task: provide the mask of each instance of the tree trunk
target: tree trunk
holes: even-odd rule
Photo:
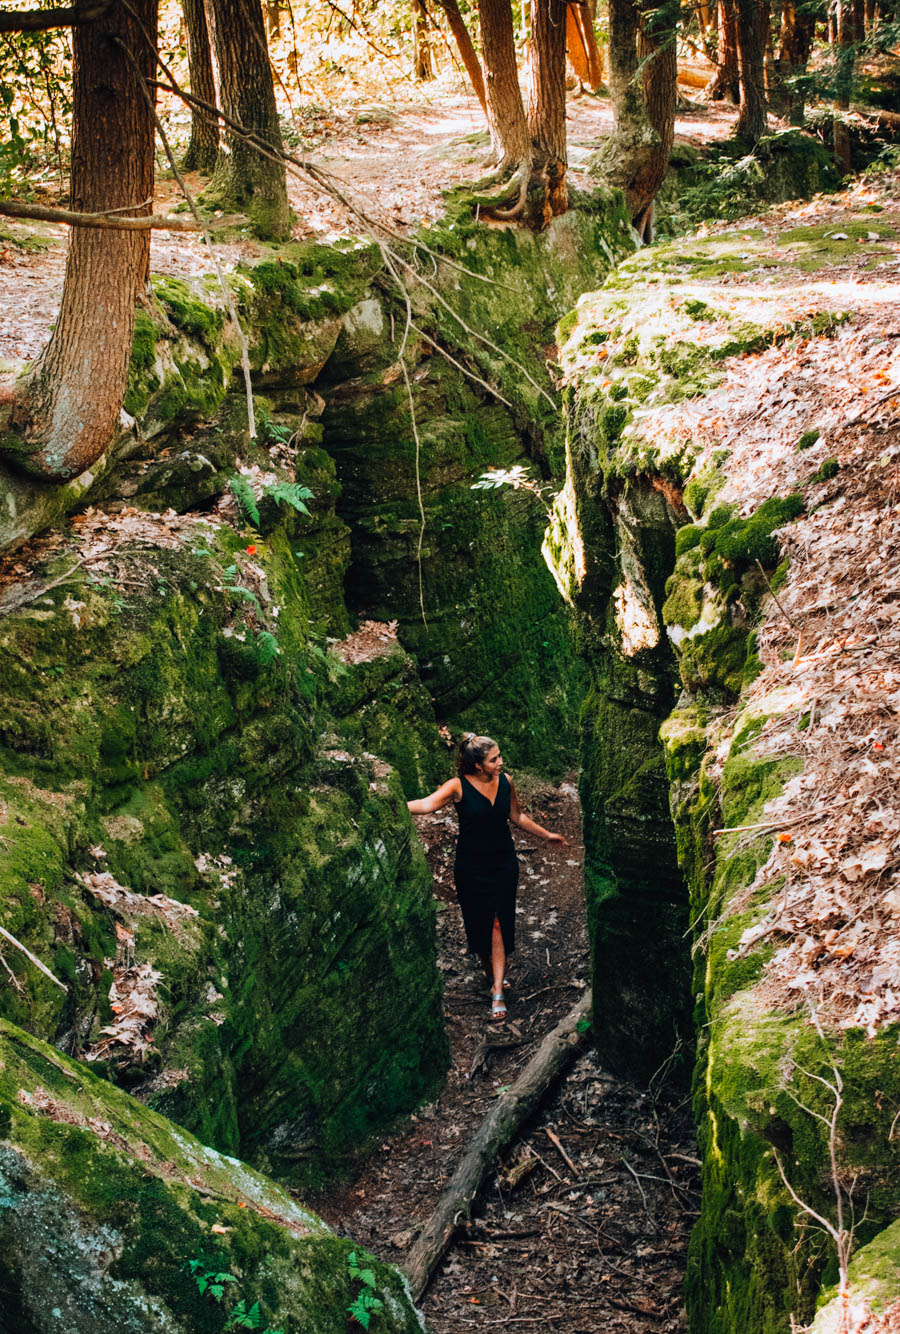
[[[424,81],[433,78],[432,56],[429,42],[428,17],[425,0],[411,0],[413,23],[414,61],[414,77],[416,81]]]
[[[468,30],[459,10],[457,0],[436,0],[446,17],[448,25],[476,96],[487,118],[488,112],[482,68]]]
[[[543,230],[554,216],[564,213],[568,207],[566,176],[567,167],[565,65],[566,33],[566,0],[533,0],[532,27],[529,68],[530,72],[527,113],[527,121],[532,150],[532,174],[527,211],[527,222],[537,230]]]
[[[501,169],[515,169],[530,159],[530,145],[518,77],[511,0],[478,0],[484,62],[488,118],[494,150],[500,161]]]
[[[670,11],[648,9],[642,32],[642,14],[637,0],[609,0],[609,86],[615,118],[615,130],[594,159],[592,167],[624,191],[635,225],[644,237],[648,237],[652,226],[652,202],[667,169],[674,119],[675,85],[675,52]],[[657,52],[638,79],[639,41]],[[652,98],[652,112],[647,103],[646,97]]]
[[[770,105],[775,94],[776,80],[773,35],[773,18],[770,0],[764,0],[760,7],[759,16],[764,52],[764,95],[767,106]],[[777,20],[780,27],[780,6],[777,13]]]
[[[133,337],[135,302],[148,283],[150,230],[120,232],[74,227],[70,241],[60,310],[51,339],[13,404],[9,426],[16,436],[2,438],[3,448],[29,473],[57,481],[72,479],[89,468],[109,445],[117,426],[126,386]],[[98,20],[73,28],[73,121],[71,163],[71,203],[73,210],[91,212],[122,209],[133,215],[152,211],[155,124],[135,69],[122,47],[131,51],[145,80],[156,77],[156,51],[150,49],[140,25],[155,37],[157,30],[157,0],[131,0],[135,18],[120,4],[107,9]]]
[[[592,17],[586,0],[569,0],[566,9],[566,50],[576,77],[583,83],[595,91],[601,87],[603,76],[602,55],[597,44]]]
[[[203,0],[182,0],[186,34],[190,90],[196,97],[210,104],[217,104],[208,30]],[[185,170],[212,170],[215,165],[219,144],[218,123],[206,113],[192,107],[191,112],[191,134],[183,165]]]
[[[735,129],[735,136],[755,144],[766,131],[765,76],[764,72],[765,52],[764,30],[761,21],[761,0],[736,0],[739,81],[740,85],[740,106],[738,119]]]
[[[264,24],[261,0],[212,0],[207,11],[218,73],[221,108],[226,114],[280,153],[282,144]],[[286,239],[290,234],[290,211],[287,198],[284,163],[270,161],[232,132],[226,130],[212,180],[203,197],[204,205],[249,213],[255,234],[263,239]]]
[[[484,1179],[499,1155],[512,1140],[526,1120],[534,1114],[551,1084],[587,1046],[587,1037],[579,1031],[579,1025],[591,1014],[591,995],[589,991],[566,1017],[544,1038],[539,1048],[510,1088],[497,1097],[490,1112],[472,1139],[448,1186],[412,1248],[403,1267],[409,1279],[413,1300],[418,1302],[425,1291],[431,1274],[457,1226],[459,1215],[467,1215]]]
[[[282,14],[279,0],[266,0],[266,18],[268,34],[271,40],[277,40],[281,34],[281,22]]]
[[[802,126],[804,122],[804,95],[802,89],[795,86],[792,81],[805,73],[811,51],[816,20],[814,16],[797,10],[795,0],[784,0],[782,10],[778,56],[776,60],[776,107],[780,114],[785,115],[792,126]]]
[[[717,9],[718,17],[718,68],[707,89],[707,94],[712,101],[723,100],[737,106],[740,100],[738,64],[737,25],[736,0],[719,0]]]
[[[658,138],[652,158],[647,162],[641,184],[648,201],[635,219],[635,226],[645,241],[652,240],[652,213],[653,201],[667,173],[674,136],[675,109],[677,88],[677,61],[675,33],[671,25],[675,21],[670,11],[655,6],[654,0],[645,0],[644,13],[639,31],[638,52],[643,65],[642,76],[644,101],[649,121]]]
[[[837,167],[843,177],[851,173],[851,147],[849,129],[846,119],[846,113],[849,109],[854,65],[853,45],[855,37],[854,15],[851,0],[837,0],[835,23],[837,41],[835,51],[837,70],[835,103],[838,113],[834,120],[834,150]]]

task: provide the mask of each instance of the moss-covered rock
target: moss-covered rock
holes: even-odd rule
[[[435,777],[440,753],[429,702],[404,654],[357,680],[354,695],[315,629],[314,609],[290,535],[282,525],[248,544],[234,530],[185,519],[173,543],[171,528],[147,519],[142,545],[117,548],[117,578],[80,569],[77,577],[0,621],[0,670],[5,706],[0,724],[0,879],[4,925],[68,985],[65,993],[18,954],[9,959],[23,986],[0,994],[3,1013],[34,1032],[102,1060],[105,1069],[222,1150],[241,1153],[291,1179],[314,1179],[362,1147],[370,1134],[436,1087],[446,1063],[429,875],[406,815],[403,788]],[[114,927],[124,920],[134,937],[135,962],[158,970],[166,999],[139,1045],[104,1041],[112,986],[128,983]],[[112,900],[97,892],[97,875],[113,878]],[[162,892],[175,907],[145,902]]]
[[[148,1331],[219,1334],[233,1316],[258,1306],[257,1328],[281,1329],[287,1334],[342,1334],[360,1285],[352,1274],[353,1242],[333,1236],[324,1224],[273,1183],[234,1158],[225,1157],[51,1047],[0,1020],[0,1281],[3,1291],[3,1326],[20,1334],[45,1334],[63,1328],[76,1334],[144,1334]],[[402,1276],[371,1258],[380,1329],[415,1334],[421,1327]]]

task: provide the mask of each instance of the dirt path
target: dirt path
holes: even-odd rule
[[[514,1323],[525,1328],[545,1325],[564,1333],[684,1331],[681,1291],[688,1235],[696,1202],[696,1161],[688,1106],[660,1087],[651,1095],[608,1076],[592,1053],[582,1058],[508,1154],[477,1212],[445,1257],[422,1304],[431,1334],[448,1334]],[[511,1082],[548,1030],[570,1009],[587,984],[588,961],[583,902],[579,804],[573,781],[552,785],[516,781],[532,815],[550,828],[566,833],[569,845],[559,849],[519,836],[522,869],[509,1016],[504,1026],[489,1022],[487,994],[467,953],[451,880],[456,818],[448,811],[417,821],[433,869],[446,1016],[452,1060],[445,1089],[436,1102],[409,1119],[351,1181],[310,1202],[332,1226],[398,1265],[431,1211],[497,1091]],[[486,1038],[492,1044],[480,1069]]]

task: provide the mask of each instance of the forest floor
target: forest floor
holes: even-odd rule
[[[434,223],[444,212],[443,190],[484,176],[489,140],[477,102],[458,93],[446,93],[428,103],[419,98],[387,106],[321,109],[313,121],[303,119],[301,144],[290,150],[334,174],[335,181],[354,203],[398,232],[412,231],[421,223]],[[23,224],[3,218],[0,222],[0,382],[10,382],[43,349],[59,309],[69,228],[44,222]],[[296,216],[293,239],[326,241],[360,230],[360,226],[333,197],[314,190],[305,178],[288,176],[289,193]],[[613,126],[609,100],[586,93],[568,103],[570,178],[574,185],[591,186],[585,167],[591,154]],[[185,279],[214,271],[212,257],[199,235],[153,232],[151,247],[151,272]],[[728,135],[736,114],[732,107],[686,102],[675,126],[678,141],[700,144]],[[268,247],[249,238],[221,242],[215,249],[225,270],[270,253]],[[182,192],[163,161],[159,163],[153,211],[166,212],[179,204]],[[207,180],[197,172],[186,174],[191,194],[199,196]],[[48,195],[42,203],[58,203]]]
[[[422,1303],[431,1334],[454,1334],[501,1325],[551,1328],[564,1334],[610,1332],[678,1334],[685,1329],[681,1291],[689,1232],[697,1202],[697,1169],[689,1103],[660,1076],[649,1092],[608,1075],[592,1051],[580,1059],[504,1156],[470,1222],[459,1230]],[[416,821],[433,871],[445,1012],[452,1062],[445,1088],[435,1102],[407,1120],[347,1183],[308,1201],[335,1229],[402,1267],[405,1253],[434,1208],[470,1140],[500,1091],[513,1081],[544,1037],[575,1004],[588,984],[589,964],[583,899],[579,801],[572,778],[555,785],[516,777],[524,807],[548,828],[566,834],[567,846],[553,846],[519,834],[520,880],[516,952],[510,970],[509,1012],[505,1024],[490,1021],[488,990],[466,945],[451,874],[457,822],[449,810]]]

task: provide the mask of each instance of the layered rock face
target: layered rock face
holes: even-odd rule
[[[798,276],[828,267],[831,247],[856,244],[865,219],[845,218],[835,240],[823,224],[788,229],[775,218],[762,228],[680,241],[631,258],[561,326],[569,394],[569,469],[547,543],[561,587],[578,611],[580,645],[591,666],[592,684],[584,714],[583,789],[598,1044],[612,1066],[646,1076],[667,1059],[696,1056],[693,1096],[704,1169],[701,1213],[693,1238],[686,1284],[690,1326],[698,1334],[777,1334],[814,1317],[816,1331],[846,1328],[845,1303],[889,1329],[898,1309],[896,1214],[900,1177],[894,1118],[898,1107],[897,1026],[877,1017],[893,1005],[890,922],[875,872],[887,861],[893,819],[878,768],[850,747],[843,805],[859,796],[877,848],[870,861],[840,860],[838,839],[804,766],[816,763],[817,744],[800,740],[834,706],[817,740],[823,747],[849,707],[840,686],[812,685],[798,661],[828,639],[828,621],[805,633],[801,649],[794,621],[817,596],[815,542],[836,561],[829,525],[848,522],[849,544],[878,528],[890,502],[891,456],[877,439],[846,443],[839,463],[808,456],[821,437],[802,416],[804,393],[819,411],[841,343],[867,337],[868,324],[810,297],[792,306]],[[779,404],[774,388],[786,372],[774,349],[788,341],[806,386],[772,426],[752,424]],[[836,1291],[839,1229],[844,1249],[854,1247],[849,1296]],[[867,554],[859,566],[867,597],[879,601],[869,572],[881,563]],[[835,979],[849,959],[847,976],[864,1000],[849,1002]],[[868,622],[835,643],[868,643]],[[823,613],[853,607],[822,591]],[[803,969],[778,963],[793,950],[808,961]],[[809,593],[790,592],[795,563]]]

